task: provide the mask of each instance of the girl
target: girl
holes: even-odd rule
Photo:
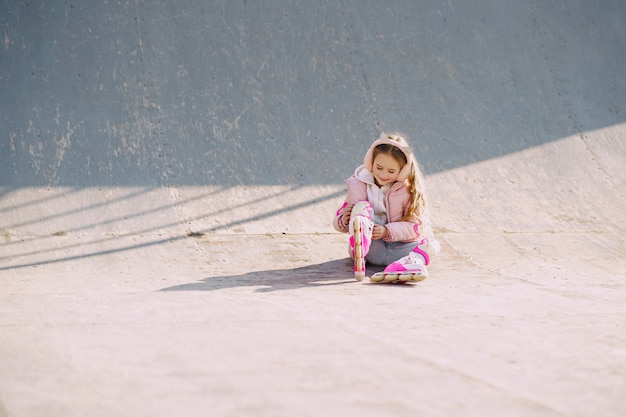
[[[355,278],[360,281],[365,277],[365,261],[377,265],[387,265],[384,271],[370,277],[371,282],[420,281],[427,277],[426,265],[430,263],[431,257],[438,254],[440,246],[438,241],[434,239],[426,201],[423,175],[406,140],[397,133],[383,134],[370,147],[364,158],[364,164],[357,168],[354,175],[347,180],[348,193],[344,203],[334,216],[333,225],[336,230],[350,234],[350,254],[354,261]]]

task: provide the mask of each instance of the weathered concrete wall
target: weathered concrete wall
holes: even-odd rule
[[[624,5],[618,0],[605,0],[590,6],[584,0],[524,3],[487,1],[476,3],[461,2],[368,1],[355,4],[335,2],[206,2],[202,1],[150,2],[112,1],[2,2],[0,64],[0,184],[6,187],[37,186],[110,186],[338,184],[352,172],[370,141],[383,130],[400,130],[411,138],[427,173],[432,174],[625,121],[626,27]]]

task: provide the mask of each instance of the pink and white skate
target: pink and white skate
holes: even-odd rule
[[[366,201],[362,201],[355,204],[352,210],[350,222],[350,242],[354,264],[354,275],[356,280],[361,281],[365,278],[365,266],[366,262],[365,257],[369,251],[373,226],[372,217],[372,207],[370,203]]]
[[[384,271],[373,274],[370,278],[370,282],[377,283],[418,282],[426,279],[428,274],[422,256],[412,251],[410,254],[393,263],[386,267]]]
[[[407,255],[387,266],[383,272],[376,273],[369,278],[372,283],[418,282],[427,278],[428,274],[426,266],[430,264],[430,260],[438,255],[440,251],[440,243],[434,238],[424,239]]]

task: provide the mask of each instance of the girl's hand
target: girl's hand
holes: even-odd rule
[[[385,226],[379,225],[374,225],[372,233],[372,240],[376,240],[383,239],[387,234],[387,230]]]
[[[354,204],[348,204],[343,210],[342,214],[342,218],[341,220],[344,226],[348,227],[347,226],[349,223],[350,218],[352,210],[354,206]]]

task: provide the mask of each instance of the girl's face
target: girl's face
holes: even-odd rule
[[[397,160],[388,154],[379,153],[375,158],[373,162],[373,176],[378,186],[383,186],[393,184],[398,178],[401,167]]]

